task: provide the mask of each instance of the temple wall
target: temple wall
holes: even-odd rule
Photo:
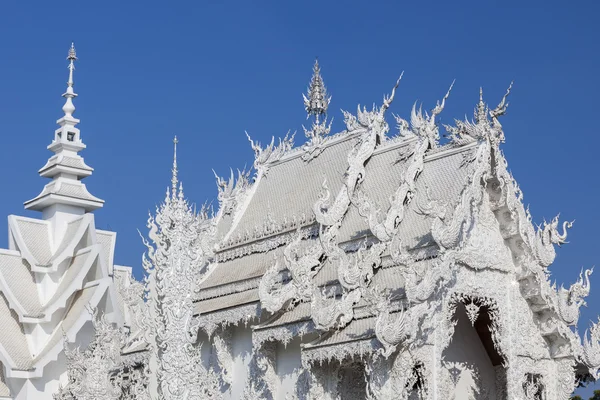
[[[233,383],[227,393],[225,393],[224,398],[233,400],[242,398],[242,395],[245,387],[249,372],[250,363],[252,356],[252,331],[250,327],[241,325],[233,327],[232,340],[232,354],[233,362],[232,373]]]
[[[26,379],[8,378],[6,382],[11,394],[11,398],[15,400],[53,400],[53,394],[58,391],[60,384],[64,385],[67,381],[66,360],[63,352],[61,352],[57,360],[46,365],[42,378]]]
[[[299,338],[295,338],[286,346],[279,344],[277,345],[276,370],[279,381],[279,387],[277,392],[274,397],[274,400],[283,400],[294,396],[300,373],[301,366],[301,353],[300,344],[301,342]]]
[[[477,333],[466,316],[463,307],[458,306],[456,316],[458,320],[452,340],[450,344],[443,353],[442,370],[443,378],[441,382],[442,386],[442,395],[446,394],[449,399],[483,399],[496,400],[496,372]]]

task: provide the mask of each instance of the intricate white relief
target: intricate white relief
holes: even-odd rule
[[[316,287],[312,295],[311,309],[311,315],[316,328],[325,330],[336,327],[344,327],[353,319],[354,313],[353,309],[355,304],[357,304],[361,297],[361,289],[355,289],[345,293],[338,299],[332,291],[328,293],[326,289],[320,290]]]
[[[120,372],[122,367],[121,354],[121,347],[124,341],[124,333],[106,320],[103,314],[99,316],[97,310],[94,310],[93,323],[95,333],[91,343],[85,351],[78,348],[70,350],[66,342],[65,354],[68,361],[68,384],[60,389],[53,397],[57,400],[75,399],[80,400],[95,400],[101,398],[113,400],[121,399],[122,392],[121,387],[124,378]]]
[[[235,209],[237,205],[243,201],[244,196],[250,185],[250,171],[238,170],[237,179],[234,176],[233,170],[230,170],[230,176],[227,180],[220,177],[214,172],[217,183],[218,191],[219,211],[224,214],[231,214]]]
[[[596,379],[600,378],[599,369],[600,371],[600,320],[591,324],[590,330],[585,332],[583,339],[583,361],[592,376]]]
[[[305,252],[298,249],[302,242],[302,236],[299,231],[295,240],[286,247],[283,252],[285,265],[291,276],[291,281],[282,284],[280,275],[281,267],[278,260],[266,271],[261,280],[259,286],[259,295],[262,307],[272,313],[281,309],[285,306],[290,306],[289,302],[310,301],[313,288],[312,279],[322,266],[320,259],[323,253],[322,246],[318,244],[310,246]]]
[[[574,325],[578,322],[579,316],[579,310],[581,306],[585,305],[585,299],[588,295],[590,291],[590,286],[589,277],[592,273],[594,269],[589,269],[580,273],[579,280],[571,286],[568,290],[561,286],[556,297],[559,314],[563,320],[569,325]]]
[[[253,141],[247,132],[245,133],[255,154],[254,167],[256,171],[256,179],[260,176],[265,175],[268,171],[269,164],[279,160],[286,152],[290,151],[293,147],[295,133],[291,134],[288,132],[283,139],[279,139],[279,143],[275,145],[275,137],[272,137],[271,143],[264,148],[262,148],[260,143]]]
[[[157,364],[158,395],[164,399],[203,399],[220,397],[219,377],[211,370],[206,370],[201,361],[200,346],[196,345],[198,329],[198,322],[193,318],[194,310],[193,299],[197,290],[201,272],[209,261],[202,245],[203,235],[214,234],[210,224],[206,224],[206,213],[201,212],[197,215],[184,197],[183,189],[177,178],[176,158],[173,167],[172,196],[168,191],[164,202],[158,208],[155,216],[150,216],[148,221],[149,235],[152,244],[142,239],[148,250],[143,259],[143,265],[149,277],[148,295],[152,302],[155,310],[153,324]],[[208,232],[202,229],[209,226]]]

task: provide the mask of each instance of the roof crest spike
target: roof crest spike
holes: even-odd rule
[[[174,146],[173,166],[172,169],[172,177],[171,181],[172,185],[172,194],[173,198],[176,198],[177,194],[178,184],[178,177],[177,156],[177,147],[178,141],[177,136],[174,136],[173,142]]]
[[[74,61],[77,60],[76,51],[73,42],[70,48],[68,54],[67,60],[69,60],[69,67],[68,65],[69,72],[69,76],[67,84],[67,89],[63,96],[67,99],[62,109],[63,109],[66,118],[73,119],[72,115],[75,110],[72,99],[78,96],[73,89],[74,84],[73,75],[73,71],[75,70]]]
[[[313,73],[306,95],[303,94],[304,104],[308,119],[311,115],[315,115],[316,122],[318,125],[320,116],[327,114],[327,110],[331,100],[331,96],[329,96],[320,73],[320,68],[317,57],[313,66]]]

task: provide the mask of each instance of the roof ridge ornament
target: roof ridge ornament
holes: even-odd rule
[[[316,124],[319,125],[319,115],[327,115],[327,110],[331,100],[331,96],[329,96],[320,72],[320,68],[317,57],[313,66],[313,74],[307,91],[307,95],[303,95],[304,103],[307,114],[307,120],[311,115],[315,115]]]
[[[176,198],[179,180],[178,179],[177,153],[177,149],[178,139],[176,135],[175,135],[173,140],[174,148],[173,162],[172,171],[172,176],[171,180],[172,186],[172,194],[174,200]]]
[[[331,96],[329,96],[320,73],[320,67],[318,63],[318,58],[316,58],[313,68],[313,74],[308,89],[307,95],[303,95],[304,103],[307,114],[307,119],[313,114],[315,118],[310,129],[303,126],[305,135],[308,140],[302,147],[304,151],[302,158],[304,161],[309,162],[320,154],[324,149],[324,137],[330,133],[333,119],[327,123],[327,110],[331,100]],[[321,115],[325,116],[321,122],[320,119]]]
[[[73,42],[70,48],[68,54],[67,60],[70,62],[68,67],[69,71],[69,78],[67,84],[67,91],[62,95],[67,99],[62,109],[65,113],[65,117],[72,118],[72,115],[75,110],[72,99],[78,96],[73,89],[74,84],[73,77],[73,72],[75,69],[74,62],[78,59],[76,55],[76,51]]]
[[[38,172],[43,177],[53,179],[44,188],[38,196],[24,203],[26,209],[42,211],[55,204],[65,204],[77,207],[84,210],[90,212],[103,206],[104,201],[92,195],[81,181],[92,174],[93,169],[87,165],[78,153],[87,147],[81,140],[80,130],[76,127],[81,121],[73,116],[75,109],[73,99],[78,96],[74,91],[74,73],[75,67],[74,62],[78,59],[74,44],[72,42],[67,55],[69,73],[66,91],[61,95],[66,99],[62,109],[65,114],[56,121],[59,126],[54,132],[53,140],[46,148],[54,153],[46,163]]]

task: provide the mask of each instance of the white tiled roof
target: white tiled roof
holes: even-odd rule
[[[45,221],[40,221],[28,218],[20,217],[14,217],[17,226],[23,238],[24,242],[22,245],[27,246],[27,250],[31,253],[38,265],[47,265],[52,257],[51,242],[49,222]]]
[[[264,224],[267,214],[276,222],[302,215],[313,216],[312,208],[322,189],[323,177],[327,176],[328,186],[333,198],[340,188],[347,165],[347,156],[356,138],[351,136],[344,140],[327,147],[323,153],[308,163],[297,157],[291,157],[271,165],[266,175],[259,181],[254,194],[230,237],[234,237],[237,232],[253,231],[256,227]],[[399,232],[400,240],[407,249],[419,249],[433,246],[430,232],[432,221],[418,212],[416,204],[426,201],[427,192],[432,199],[456,203],[466,182],[472,166],[464,162],[465,154],[473,151],[471,146],[445,146],[425,157],[424,168],[417,181],[416,195],[407,209]],[[390,207],[390,199],[400,184],[407,163],[399,155],[409,142],[394,140],[380,146],[367,163],[365,177],[360,187],[383,211]],[[283,246],[267,251],[250,254],[218,263],[201,285],[201,290],[258,278],[273,264],[276,257],[281,261],[279,265],[284,266],[282,259]],[[338,236],[340,244],[371,235],[367,223],[354,206],[351,206],[342,223]],[[381,269],[375,276],[380,287],[404,287],[400,275],[392,270]],[[336,266],[326,262],[315,277],[315,283],[319,286],[335,283],[337,279]],[[305,243],[316,239],[308,239]]]
[[[39,299],[39,295],[34,277],[31,271],[30,266],[26,260],[22,259],[20,255],[0,254],[0,276],[3,282],[8,285],[8,289],[19,304],[23,308],[26,315],[32,317],[38,317],[42,315],[42,306]]]
[[[219,310],[259,301],[258,290],[256,289],[252,289],[246,291],[235,293],[228,295],[200,301],[195,304],[194,314],[204,314]]]
[[[23,328],[18,321],[18,317],[14,311],[10,309],[5,296],[0,292],[0,325],[3,329],[0,329],[0,341],[9,358],[14,364],[15,369],[24,370],[30,369],[32,365],[32,357],[27,342]]]

